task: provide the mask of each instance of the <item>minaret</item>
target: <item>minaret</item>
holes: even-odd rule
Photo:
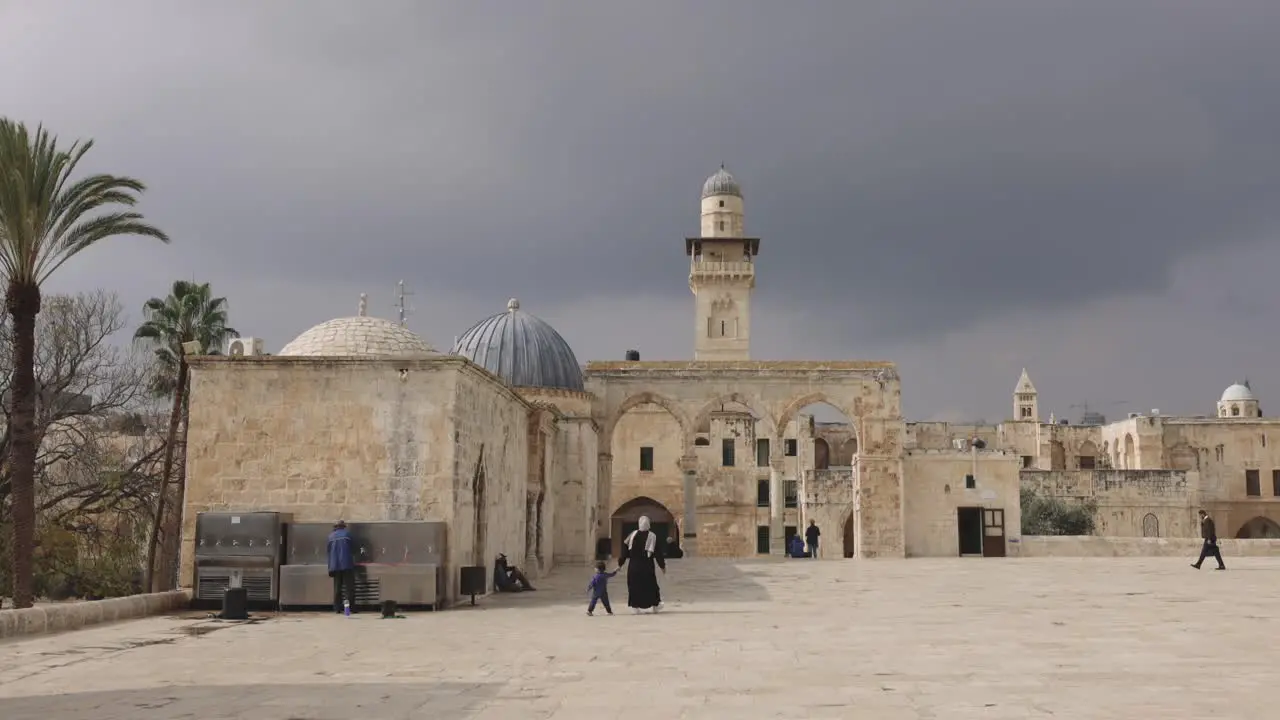
[[[1038,392],[1029,377],[1028,371],[1024,367],[1014,392],[1014,420],[1021,421],[1038,422]]]
[[[686,239],[686,251],[690,259],[689,286],[695,297],[695,360],[728,361],[750,359],[750,302],[755,283],[754,258],[758,253],[760,239],[745,237],[742,193],[738,182],[722,167],[704,182],[701,200],[701,232],[699,237]]]

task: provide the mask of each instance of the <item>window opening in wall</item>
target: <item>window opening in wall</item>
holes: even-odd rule
[[[722,466],[727,467],[733,467],[735,464],[734,450],[735,452],[734,440],[730,438],[726,438],[722,440]]]
[[[1265,433],[1264,433],[1262,434],[1261,435],[1261,444],[1264,449],[1267,445],[1267,437]]]
[[[1245,470],[1246,482],[1246,494],[1251,497],[1261,497],[1259,471],[1255,469]]]
[[[1234,404],[1231,408],[1231,413],[1232,417],[1240,415],[1240,408]]]
[[[770,527],[767,525],[761,525],[757,527],[757,554],[766,555],[770,553]]]
[[[725,202],[724,200],[720,200],[719,202],[718,200],[718,206],[722,208],[725,207]]]
[[[965,474],[965,489],[976,489],[976,480],[974,475],[970,474]]]
[[[784,504],[785,508],[798,508],[798,482],[795,480],[786,480],[784,483]]]
[[[1096,464],[1094,456],[1078,456],[1078,468],[1082,470],[1091,470],[1095,469]]]
[[[1144,537],[1159,537],[1159,522],[1157,516],[1151,513],[1147,513],[1142,520],[1142,529]]]
[[[1032,408],[1024,406],[1020,408],[1021,416],[1022,419],[1028,419],[1032,417]]]
[[[654,447],[640,447],[640,472],[653,472],[654,464]]]
[[[696,447],[697,446],[705,447],[710,445],[710,439],[702,436],[696,438],[694,443]]]
[[[1224,461],[1224,446],[1220,444],[1215,447],[1215,454],[1216,460],[1220,462]]]
[[[756,459],[757,467],[768,467],[770,464],[770,441],[766,438],[759,438],[756,442]]]
[[[718,222],[718,227],[720,231],[724,231],[725,229],[725,222],[722,220]]]
[[[1033,456],[1027,455],[1021,456],[1022,462],[1022,469],[1028,469],[1032,467],[1034,460]]]
[[[1280,469],[1273,469],[1272,472],[1273,496],[1280,497]]]
[[[726,321],[722,320],[720,323],[720,336],[725,337],[727,332],[726,327]]]
[[[797,439],[790,438],[785,440],[785,455],[789,457],[797,456]]]
[[[766,508],[770,506],[770,480],[759,480],[757,484],[757,507]]]

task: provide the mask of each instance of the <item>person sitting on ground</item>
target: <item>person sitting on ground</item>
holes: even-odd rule
[[[505,554],[499,554],[495,560],[494,571],[494,588],[500,592],[509,592],[532,591],[537,590],[531,584],[525,574],[517,567],[509,565]]]
[[[804,558],[808,557],[805,548],[804,541],[797,535],[793,535],[789,541],[787,551],[788,556],[794,558]]]

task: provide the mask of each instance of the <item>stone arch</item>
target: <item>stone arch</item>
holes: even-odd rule
[[[1126,433],[1124,441],[1123,469],[1130,470],[1135,468],[1135,443],[1132,434]]]
[[[1264,516],[1257,516],[1244,523],[1235,535],[1236,539],[1280,539],[1280,523]]]
[[[1179,442],[1169,449],[1169,467],[1174,470],[1187,471],[1199,470],[1199,454],[1195,449],[1185,442]]]
[[[1097,446],[1090,440],[1085,440],[1079,445],[1077,455],[1077,466],[1083,464],[1083,459],[1088,458],[1094,462],[1094,467],[1101,467],[1105,464],[1097,462],[1099,453]]]
[[[736,403],[746,407],[757,417],[757,422],[763,424],[762,432],[758,433],[758,437],[764,437],[771,438],[777,435],[776,425],[771,414],[763,409],[761,403],[750,397],[738,392],[730,392],[711,399],[705,403],[693,419],[688,431],[696,435],[705,423],[709,423],[711,413],[716,411],[726,403]]]
[[[851,511],[846,513],[842,526],[842,556],[847,559],[856,557],[856,538],[854,528],[854,513]]]
[[[1066,456],[1064,444],[1060,441],[1054,440],[1050,442],[1050,470],[1066,470]]]
[[[775,426],[778,442],[780,442],[787,426],[803,408],[816,403],[825,403],[836,409],[847,417],[850,421],[854,439],[857,439],[857,415],[849,408],[840,403],[835,401],[825,392],[814,392],[796,398],[790,401],[776,420]]]
[[[1159,519],[1154,513],[1147,513],[1142,519],[1142,529],[1143,537],[1154,537],[1158,538],[1160,536],[1159,525]]]
[[[679,527],[676,518],[664,504],[648,496],[637,496],[620,505],[610,516],[610,525],[613,557],[619,557],[622,541],[635,529],[641,516],[645,515],[649,517],[654,531],[661,536],[665,532],[667,537],[675,538],[677,545],[680,541]]]
[[[604,430],[601,440],[601,447],[612,448],[613,435],[617,424],[626,413],[640,405],[653,404],[660,406],[672,416],[680,426],[682,431],[682,442],[685,454],[690,454],[694,435],[693,427],[681,409],[679,404],[658,393],[643,390],[624,399],[609,416],[604,424]]]
[[[858,453],[858,442],[855,436],[843,441],[833,453],[831,457],[832,464],[842,467],[852,466],[852,460]]]
[[[825,439],[820,437],[814,439],[814,449],[813,468],[816,470],[825,470],[829,468],[830,464],[830,447]]]

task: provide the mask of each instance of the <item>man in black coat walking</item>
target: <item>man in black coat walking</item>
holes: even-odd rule
[[[1216,559],[1218,565],[1217,570],[1226,570],[1220,551],[1214,522],[1202,508],[1199,513],[1203,543],[1202,549],[1199,559],[1190,566],[1198,570],[1206,558],[1211,556]]]

